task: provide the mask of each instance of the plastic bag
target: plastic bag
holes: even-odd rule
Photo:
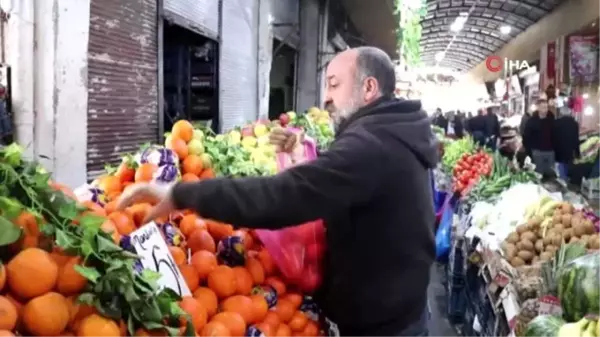
[[[435,238],[436,254],[436,261],[443,262],[447,260],[450,251],[451,245],[451,233],[452,229],[455,206],[455,201],[453,195],[448,195],[444,204],[442,208],[442,213],[438,229],[437,230]]]
[[[321,262],[325,249],[325,230],[322,220],[317,220],[296,226],[274,231],[266,230],[255,230],[256,234],[265,247],[269,252],[278,268],[289,283],[298,286],[302,291],[310,293],[318,288],[322,279]],[[291,154],[277,153],[277,164],[280,171],[309,160],[314,160],[316,156],[316,143],[311,139],[305,136],[303,140],[299,140]],[[302,132],[298,129],[290,129],[295,132]]]

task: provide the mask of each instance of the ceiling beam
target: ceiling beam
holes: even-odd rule
[[[474,66],[481,61],[487,57],[478,52],[465,49],[459,51],[455,50],[446,50],[446,52],[442,46],[438,48],[429,49],[421,52],[421,58],[430,55],[435,55],[440,52],[445,52],[445,55],[450,55],[461,56],[465,58],[475,62]]]
[[[546,15],[550,10],[522,1],[518,0],[502,0],[502,6],[507,5],[512,5],[516,9],[522,7],[528,10],[532,10],[537,11]],[[429,0],[426,5],[436,5],[443,0]],[[489,6],[492,2],[490,0],[485,8],[494,8]],[[465,4],[473,3],[473,1],[465,1]],[[478,3],[485,4],[482,1],[478,1]]]
[[[509,11],[497,8],[484,7],[476,6],[469,16],[485,19],[489,18],[490,19],[505,20],[509,18],[513,18],[515,23],[521,21],[526,26],[532,25],[535,21],[527,17],[525,17],[514,12]],[[471,6],[464,6],[442,7],[438,7],[433,10],[433,15],[425,15],[425,20],[429,20],[433,18],[441,19],[444,18],[455,18],[462,12],[469,12]],[[439,15],[441,14],[447,14],[445,15]],[[502,14],[499,16],[496,14]]]
[[[501,26],[507,25],[511,27],[511,33],[512,35],[516,35],[520,32],[527,28],[527,27],[522,24],[518,24],[514,22],[509,22],[501,20],[490,18],[481,17],[470,15],[466,23],[472,26],[477,27],[483,26],[489,30],[495,31],[494,30],[498,31]],[[446,26],[446,31],[450,31],[450,26],[454,21],[455,17],[450,18],[446,17],[441,18],[440,17],[436,18],[432,18],[421,21],[421,25],[423,30],[424,30]],[[488,27],[489,23],[496,27]],[[518,33],[516,34],[512,34],[514,32]]]
[[[481,50],[487,55],[494,54],[497,48],[489,48],[490,44],[485,41],[474,39],[470,39],[458,37],[454,40],[453,44],[462,44],[472,46]],[[423,39],[421,42],[421,47],[425,46],[434,45],[443,45],[445,48],[451,39],[437,38],[430,38],[428,39]],[[482,43],[484,44],[477,44]]]
[[[462,33],[467,33],[480,34],[493,40],[497,42],[501,46],[505,44],[512,38],[508,35],[506,39],[501,38],[499,33],[497,36],[492,35],[492,33],[496,34],[495,33],[491,28],[483,26],[479,26],[466,23],[465,22],[464,27],[472,29],[478,29],[480,32],[462,30],[455,35],[459,36],[464,34]],[[432,35],[438,32],[428,32],[426,33],[422,33],[422,36],[427,36]],[[436,27],[444,27],[440,25]]]

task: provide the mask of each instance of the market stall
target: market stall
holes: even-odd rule
[[[326,148],[334,137],[328,113],[314,107],[305,114],[285,113],[276,121],[258,121],[219,136],[183,120],[175,123],[163,146],[147,145],[123,159],[119,167],[109,168],[100,178],[73,191],[58,182],[53,182],[42,167],[25,159],[22,148],[15,143],[0,149],[0,335],[68,336],[276,336],[316,336],[325,334],[329,326],[310,295],[319,286],[324,240],[324,228],[320,220],[276,232],[266,231],[235,230],[232,225],[201,218],[189,209],[149,223],[141,223],[156,200],[140,200],[123,211],[116,210],[116,201],[127,188],[141,182],[197,181],[222,176],[245,176],[270,175],[299,160],[305,160]],[[268,142],[270,130],[276,126],[305,130],[304,151],[282,158]],[[299,245],[310,248],[306,256],[296,254]]]
[[[542,183],[528,167],[527,159],[524,166],[475,147],[472,141],[467,138],[446,144],[437,183],[451,185],[436,236],[437,258],[446,265],[446,286],[448,298],[448,318],[463,336],[598,336],[598,318],[600,314],[600,281],[598,277],[600,270],[600,237],[598,233],[598,218],[581,195],[570,190],[560,181]]]

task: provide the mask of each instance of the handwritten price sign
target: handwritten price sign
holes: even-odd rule
[[[162,287],[167,287],[171,289],[181,296],[191,296],[191,293],[185,281],[172,256],[164,239],[161,234],[160,230],[154,222],[151,222],[138,229],[131,234],[131,242],[137,253],[141,257],[140,261],[143,267],[161,274],[158,284]]]

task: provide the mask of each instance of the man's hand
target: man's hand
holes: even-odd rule
[[[299,139],[297,134],[289,130],[284,129],[279,127],[275,127],[277,128],[272,129],[270,133],[269,139],[271,144],[275,145],[278,152],[292,152]]]
[[[142,183],[133,185],[125,190],[118,200],[117,203],[117,209],[121,210],[137,202],[150,199],[157,200],[158,202],[148,213],[143,221],[144,224],[149,222],[159,217],[167,216],[172,212],[176,210],[172,198],[172,189],[174,185],[170,184],[162,184]]]

